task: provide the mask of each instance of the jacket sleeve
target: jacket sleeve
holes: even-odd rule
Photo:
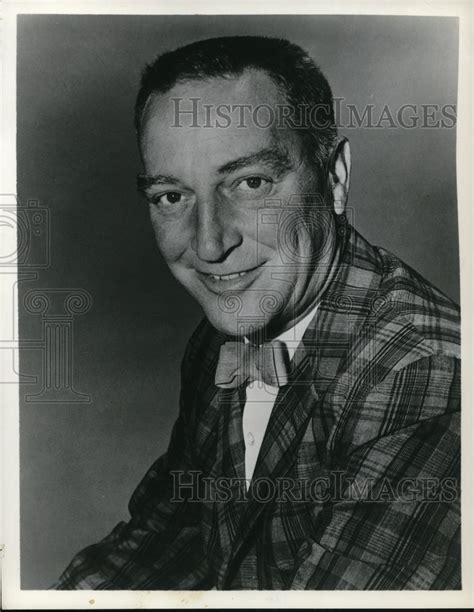
[[[343,426],[341,436],[351,441],[342,452],[339,464],[342,478],[340,490],[318,517],[321,529],[303,544],[299,557],[300,561],[291,579],[290,589],[373,589],[388,590],[411,589],[460,589],[459,435],[460,407],[459,360],[449,357],[433,356],[421,359],[388,376],[384,383],[373,388],[368,392],[362,405],[356,403],[350,411],[358,413]],[[356,428],[357,421],[366,430],[368,439],[361,441]],[[378,431],[371,427],[370,413]]]
[[[76,555],[53,588],[62,590],[81,589],[103,590],[108,589],[205,589],[210,587],[207,563],[202,547],[200,528],[200,504],[192,486],[176,489],[176,481],[188,483],[192,478],[192,449],[189,420],[186,409],[186,386],[185,369],[186,355],[182,367],[182,385],[179,416],[174,426],[168,450],[150,468],[134,492],[129,504],[131,520],[119,523],[105,539],[84,549]]]

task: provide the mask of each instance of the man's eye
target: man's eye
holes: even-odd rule
[[[260,188],[264,180],[260,177],[251,177],[243,181],[249,189],[256,189]]]
[[[243,179],[238,183],[236,188],[238,192],[251,196],[255,196],[260,195],[268,191],[271,186],[272,182],[268,179],[261,177],[257,176],[254,176]]]
[[[169,192],[153,198],[153,203],[158,204],[167,205],[171,205],[176,204],[181,202],[184,197],[182,193],[176,192]]]

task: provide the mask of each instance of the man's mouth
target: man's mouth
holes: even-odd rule
[[[245,270],[246,271],[237,272],[225,275],[207,274],[211,279],[218,281],[224,281],[233,280],[246,275],[249,272],[256,268],[251,268],[253,269]]]
[[[248,283],[253,281],[261,269],[263,264],[261,264],[255,267],[226,274],[219,274],[200,272],[198,273],[204,283],[211,291],[219,293],[228,289],[242,289],[246,287]]]

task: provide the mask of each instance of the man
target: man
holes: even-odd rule
[[[459,508],[459,432],[460,384],[458,310],[455,304],[388,251],[370,245],[349,224],[346,212],[351,164],[349,142],[337,136],[330,88],[323,74],[302,49],[286,41],[256,37],[235,37],[200,41],[159,57],[144,73],[136,107],[136,127],[144,168],[138,184],[146,195],[158,246],[174,275],[201,304],[206,316],[190,339],[183,361],[180,409],[167,453],[155,462],[131,497],[129,523],[119,523],[108,537],[78,554],[55,586],[64,589],[460,589]]]

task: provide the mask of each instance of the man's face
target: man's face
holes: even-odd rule
[[[165,95],[151,95],[143,115],[140,142],[146,178],[146,195],[150,202],[151,218],[158,246],[172,273],[200,303],[208,319],[218,330],[231,335],[249,334],[265,327],[270,335],[276,335],[313,306],[328,275],[335,242],[335,232],[332,211],[318,199],[324,188],[318,182],[316,169],[304,154],[301,140],[297,133],[274,123],[266,128],[268,115],[260,114],[254,122],[250,111],[243,123],[234,112],[228,127],[219,127],[216,113],[226,105],[269,105],[273,108],[286,102],[272,79],[265,72],[247,70],[241,77],[229,79],[219,78],[178,84]],[[196,116],[182,114],[177,122],[176,109],[192,109],[192,98],[199,98]]]

